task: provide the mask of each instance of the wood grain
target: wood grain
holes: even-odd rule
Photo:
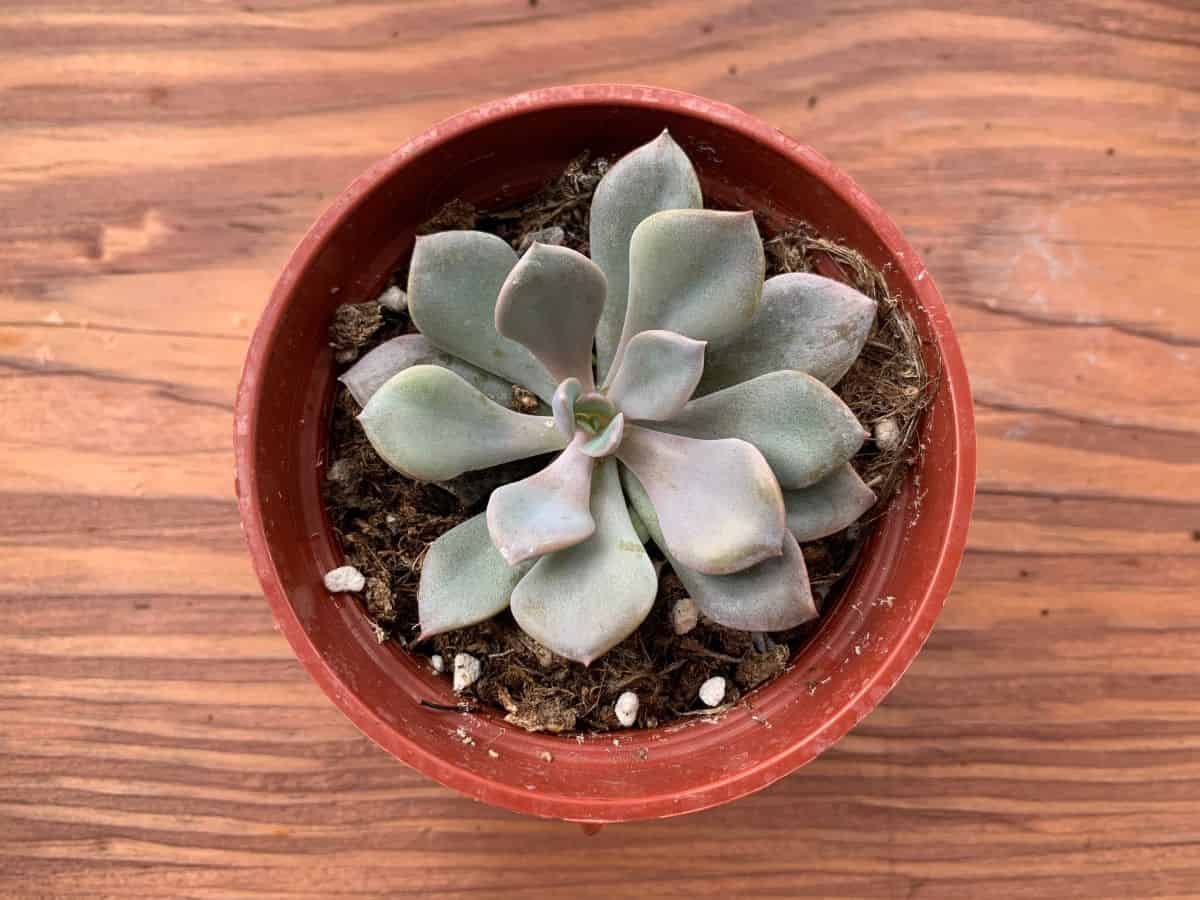
[[[1188,0],[840,2],[425,0],[397,3],[8,0],[0,14],[0,506],[0,895],[18,897],[646,896],[714,897],[1063,898],[1200,897],[1200,87],[1200,8]],[[645,81],[737,103],[815,146],[853,174],[913,238],[948,298],[969,364],[979,409],[980,496],[968,554],[949,607],[919,661],[877,713],[817,762],[755,797],[682,820],[608,828],[589,840],[575,826],[528,820],[466,801],[400,766],[358,734],[307,679],[271,622],[242,548],[232,493],[229,413],[245,342],[283,260],[308,223],[368,163],[439,118],[488,98],[540,85],[583,80]]]

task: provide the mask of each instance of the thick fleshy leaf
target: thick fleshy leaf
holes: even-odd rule
[[[658,575],[630,520],[613,458],[598,464],[593,480],[591,504],[596,523],[596,533],[585,542],[541,558],[515,589],[511,597],[512,612],[519,626],[532,637],[563,657],[589,664],[633,632],[649,613],[657,593]]]
[[[456,374],[439,366],[417,365],[397,375],[376,391],[358,417],[372,446],[389,465],[412,478],[425,481],[443,481],[467,472],[564,448],[568,439],[555,427],[553,418],[521,414],[494,403]]]
[[[598,459],[612,455],[618,448],[623,438],[625,422],[625,417],[623,413],[618,413],[602,431],[592,437],[581,446],[582,452],[591,457]]]
[[[524,346],[500,335],[495,328],[495,312],[498,295],[509,273],[517,263],[516,254],[507,243],[495,235],[474,231],[448,231],[417,238],[410,265],[408,285],[409,313],[422,334],[441,349],[472,364],[527,388],[549,403],[557,382]]]
[[[877,497],[850,465],[846,464],[819,482],[807,488],[784,491],[787,526],[799,541],[811,541],[830,535],[842,530],[854,522],[875,504]]]
[[[664,553],[689,594],[703,613],[723,626],[748,631],[776,631],[794,627],[817,616],[805,563],[796,539],[789,533],[784,535],[782,553],[741,571],[726,575],[707,575],[685,566],[667,550],[654,508],[642,485],[629,469],[623,468],[621,476],[631,510],[642,522],[649,536]]]
[[[580,449],[590,436],[581,430],[553,463],[533,476],[497,488],[490,497],[487,510],[487,521],[492,540],[502,557],[511,565],[577,544],[593,534],[595,526],[589,507],[594,460]]]
[[[593,338],[606,295],[605,276],[595,263],[576,251],[565,247],[534,243],[508,275],[499,293],[495,311],[495,324],[498,334],[523,344],[541,362],[557,382],[573,377],[578,379],[585,391],[593,390],[592,355]]]
[[[510,567],[496,550],[490,538],[485,515],[480,514],[447,531],[431,544],[424,558],[418,592],[418,608],[422,639],[484,621],[506,608],[513,589],[521,578],[532,567],[531,563]]]
[[[633,527],[640,541],[644,544],[650,540],[650,535],[648,530],[637,511],[631,504],[626,507]],[[624,473],[628,471],[624,466],[619,466],[624,480]],[[646,501],[649,504],[648,497]]]
[[[484,371],[435,347],[427,338],[419,334],[405,334],[392,339],[374,348],[338,378],[346,386],[360,406],[365,406],[374,392],[393,376],[415,365],[438,365],[453,371],[490,399],[499,404],[506,405],[511,401],[512,383]]]
[[[560,383],[556,389],[552,398],[551,405],[555,423],[559,430],[568,438],[573,437],[576,430],[575,417],[575,404],[583,392],[580,381],[575,378],[567,378]]]
[[[630,281],[628,305],[621,339],[614,361],[614,371],[630,340],[638,333],[652,329],[670,330],[695,340],[710,341],[725,340],[747,327],[754,317],[761,296],[765,266],[763,248],[752,213],[689,209],[658,212],[637,226],[630,241]]]
[[[680,411],[692,395],[700,379],[704,365],[705,343],[669,331],[652,330],[639,333],[632,338],[623,356],[620,368],[613,375],[608,395],[630,420],[657,420],[668,419]]]
[[[875,317],[877,304],[867,296],[837,281],[810,273],[788,273],[769,279],[765,284],[758,312],[748,328],[724,342],[709,346],[699,393],[706,394],[776,370],[793,369],[807,372],[831,387],[838,382],[861,352]]]
[[[670,209],[701,208],[703,203],[699,181],[689,159],[665,130],[658,138],[634,150],[616,162],[603,177],[594,192],[590,214],[590,255],[605,274],[607,281],[607,299],[596,334],[598,376],[603,380],[616,351],[625,320],[629,283],[629,258],[630,240],[636,227],[651,214]]]
[[[786,489],[807,487],[831,474],[853,457],[867,436],[854,414],[837,395],[814,377],[798,371],[781,371],[771,373],[689,402],[677,416],[655,426],[665,431],[705,439],[738,437],[750,442],[760,450],[770,464],[780,485]]]
[[[628,424],[617,457],[637,475],[652,501],[670,553],[686,565],[712,575],[738,571],[781,552],[785,529],[782,493],[764,457],[750,444],[741,440],[697,440]]]

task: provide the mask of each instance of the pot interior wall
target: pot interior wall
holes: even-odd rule
[[[758,788],[818,754],[878,702],[903,671],[935,617],[956,565],[943,566],[959,482],[960,444],[945,380],[924,425],[925,454],[916,469],[922,501],[911,484],[896,497],[870,543],[847,593],[785,675],[756,691],[717,725],[696,718],[652,731],[584,739],[526,734],[488,713],[464,715],[421,706],[420,699],[455,704],[447,683],[391,644],[377,644],[365,616],[350,597],[328,597],[320,576],[340,560],[319,494],[333,375],[325,331],[337,304],[372,299],[411,250],[415,227],[456,196],[484,206],[524,196],[554,176],[581,150],[619,155],[669,127],[700,171],[707,198],[756,210],[773,219],[801,217],[826,235],[857,248],[888,276],[892,290],[911,306],[925,339],[930,369],[939,371],[943,308],[931,284],[917,284],[918,261],[897,258],[892,240],[855,208],[853,184],[828,188],[816,174],[826,164],[813,154],[811,168],[710,113],[598,100],[589,104],[533,106],[442,140],[437,137],[374,168],[342,197],[341,219],[303,269],[295,257],[275,293],[291,295],[261,359],[255,420],[253,501],[259,504],[270,561],[260,560],[280,581],[283,591],[267,591],[278,612],[290,605],[301,630],[284,628],[301,658],[339,705],[377,742],[434,777],[486,801],[537,814],[600,822],[699,809]],[[239,432],[247,434],[251,424],[239,418]],[[929,314],[917,299],[932,298]]]

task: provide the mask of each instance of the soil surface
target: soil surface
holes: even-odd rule
[[[753,688],[778,675],[819,624],[818,620],[787,632],[757,636],[727,629],[704,619],[689,633],[676,636],[670,610],[687,593],[665,563],[653,612],[635,633],[589,667],[560,658],[522,633],[508,611],[480,625],[439,636],[409,651],[425,656],[442,655],[448,678],[455,653],[468,652],[482,661],[482,676],[462,695],[464,703],[498,707],[510,723],[534,732],[605,731],[619,728],[612,706],[627,689],[639,695],[638,727],[653,727],[683,716],[719,713]],[[883,276],[851,248],[824,239],[801,221],[771,233],[760,223],[767,253],[767,277],[790,271],[812,271],[847,282],[879,302],[879,315],[862,355],[835,389],[879,440],[866,442],[852,463],[880,498],[875,508],[844,532],[802,546],[811,581],[823,614],[836,604],[876,519],[900,485],[917,451],[917,427],[937,375],[926,372],[913,322],[888,293]],[[347,390],[339,386],[333,411],[324,498],[347,561],[367,575],[362,599],[379,641],[394,640],[405,647],[418,630],[416,596],[423,556],[429,544],[451,527],[484,510],[492,488],[542,469],[550,457],[526,460],[438,484],[415,483],[389,468],[370,447],[354,417],[360,410]],[[519,206],[484,212],[457,201],[422,226],[421,233],[471,227],[498,234],[520,252],[533,239],[558,242],[587,253],[590,197],[609,162],[585,157],[573,161],[559,178]],[[330,342],[341,369],[388,338],[415,330],[407,315],[372,302],[340,307],[330,328]],[[725,703],[711,710],[698,700],[699,685],[718,674],[727,680]],[[514,385],[512,407],[525,413],[536,410],[536,398]],[[408,275],[401,269],[392,280],[402,287]],[[651,543],[652,559],[663,561]]]

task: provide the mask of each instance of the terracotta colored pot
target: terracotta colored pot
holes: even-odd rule
[[[545,89],[483,105],[436,125],[369,169],[343,192],[297,246],[281,276],[250,345],[236,406],[235,441],[239,507],[253,562],[279,626],[314,679],[357,726],[390,753],[439,782],[486,803],[530,814],[594,824],[673,815],[709,808],[762,788],[815,758],[878,705],[913,660],[942,608],[963,553],[973,496],[976,445],[967,375],[941,297],[917,255],[892,222],[848,177],[810,149],[735,108],[683,93],[637,86],[592,85]],[[325,333],[336,305],[374,298],[410,252],[416,226],[456,196],[485,207],[528,195],[585,148],[603,154],[621,154],[657,135],[666,126],[697,164],[706,197],[772,218],[799,217],[859,250],[886,273],[891,288],[911,308],[924,338],[929,367],[940,372],[937,397],[923,424],[924,454],[917,468],[923,496],[918,514],[911,482],[894,500],[866,548],[847,593],[783,676],[755,691],[716,724],[693,720],[656,729],[585,739],[527,734],[494,715],[439,711],[419,704],[420,698],[453,705],[449,684],[390,642],[380,646],[355,599],[326,593],[321,575],[342,562],[319,496],[335,372]],[[463,743],[458,727],[473,735],[474,745]]]

